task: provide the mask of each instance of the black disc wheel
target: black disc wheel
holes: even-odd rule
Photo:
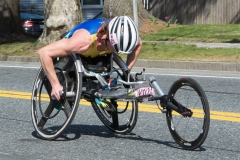
[[[92,99],[92,105],[94,109],[94,110],[99,118],[106,127],[115,133],[120,134],[126,134],[132,131],[136,124],[138,115],[138,101],[135,99],[128,100],[124,99],[106,99],[101,101],[101,103],[96,103],[96,100]],[[126,65],[118,55],[114,55],[114,61],[116,72],[112,72],[114,73],[109,77],[120,78],[126,81],[128,77],[128,72],[129,72],[126,66]],[[131,87],[133,86],[128,86],[124,85],[126,86],[121,86],[127,88]],[[115,84],[116,87],[119,84]]]
[[[180,147],[190,150],[195,149],[201,146],[204,142],[208,134],[210,122],[210,114],[208,101],[204,91],[200,85],[194,80],[190,78],[181,78],[174,83],[171,87],[168,94],[168,100],[175,104],[178,108],[191,110],[192,115],[184,116],[168,108],[167,107],[167,112],[166,116],[168,127],[173,138]]]
[[[78,73],[74,62],[71,56],[66,57],[58,58],[54,60],[54,65],[56,74],[60,82],[64,89],[64,93],[60,101],[55,100],[51,98],[51,91],[52,87],[47,77],[44,72],[42,66],[40,69],[35,80],[32,93],[31,105],[31,115],[34,128],[37,133],[40,137],[44,139],[51,140],[55,139],[62,135],[71,123],[76,113],[78,108],[81,95],[81,91],[82,85],[81,81],[80,81],[82,77],[81,73]]]

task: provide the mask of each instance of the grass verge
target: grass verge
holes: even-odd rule
[[[220,42],[225,43],[223,42],[234,43],[239,43],[240,41],[240,34],[239,29],[240,31],[240,25],[238,24],[233,24],[217,25],[203,24],[201,25],[172,25],[172,27],[166,27],[156,33],[152,34],[146,34],[141,37],[144,40],[166,41],[177,41],[198,42]]]

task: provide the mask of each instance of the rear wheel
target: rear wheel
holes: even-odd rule
[[[169,101],[170,101],[178,107],[180,108],[183,106],[191,110],[193,113],[191,117],[185,117],[176,112],[172,110],[167,108],[167,113],[166,115],[168,127],[173,138],[179,146],[183,147],[182,148],[191,150],[200,147],[204,142],[208,134],[210,122],[210,114],[208,101],[206,96],[203,90],[199,84],[194,80],[190,78],[181,78],[173,84],[169,91],[168,96]]]
[[[137,121],[138,113],[138,101],[135,99],[130,100],[110,99],[106,99],[102,101],[106,106],[101,105],[103,104],[97,104],[95,100],[93,98],[92,101],[92,105],[94,109],[94,110],[99,118],[106,127],[115,133],[121,134],[125,134],[131,132],[135,126]],[[116,66],[115,68],[117,71],[113,73],[110,77],[118,78],[122,78],[123,80],[127,80],[128,74],[128,70],[125,64],[120,58],[115,55],[114,60]],[[133,86],[123,86],[127,88]]]
[[[32,109],[31,113],[33,125],[37,133],[41,138],[49,140],[55,139],[62,135],[71,123],[77,111],[79,104],[81,93],[81,85],[82,85],[80,81],[82,76],[81,73],[77,72],[75,64],[71,56],[67,56],[54,60],[55,71],[60,82],[64,89],[65,93],[60,101],[53,100],[50,95],[51,95],[51,85],[47,77],[44,72],[42,66],[40,69],[35,80],[32,93]]]

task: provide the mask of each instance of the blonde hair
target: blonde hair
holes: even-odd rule
[[[99,30],[98,29],[97,36],[99,36],[99,34],[104,34],[108,33],[108,24],[104,23],[103,23]]]

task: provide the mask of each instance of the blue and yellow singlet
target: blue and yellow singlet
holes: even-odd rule
[[[105,20],[101,19],[92,19],[94,20],[89,20],[82,23],[81,23],[71,30],[65,37],[66,38],[70,38],[76,30],[81,29],[85,29],[90,32],[92,44],[88,50],[85,52],[80,54],[82,55],[86,57],[92,56],[91,57],[93,58],[99,55],[104,55],[109,53],[113,53],[110,51],[98,51],[96,45],[95,40],[96,42],[97,35],[96,37],[98,29],[102,26],[102,23],[105,23]]]

